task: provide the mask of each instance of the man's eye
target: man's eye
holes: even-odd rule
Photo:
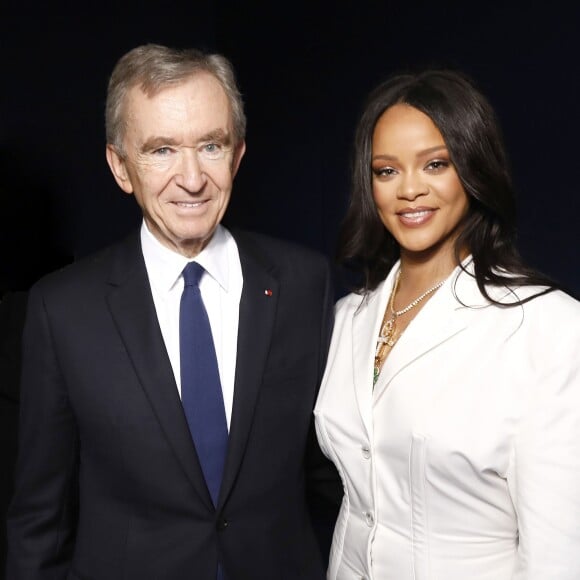
[[[155,149],[153,152],[154,155],[164,156],[169,154],[171,150],[170,149],[169,147],[162,147]]]
[[[216,159],[220,158],[223,154],[223,148],[221,144],[215,143],[208,143],[203,146],[201,151],[204,156],[210,159]]]

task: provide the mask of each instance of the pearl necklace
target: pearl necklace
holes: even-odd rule
[[[397,273],[394,285],[383,319],[376,346],[374,361],[373,387],[377,380],[381,370],[387,353],[387,349],[393,347],[399,337],[395,337],[396,329],[396,321],[398,317],[408,312],[416,306],[428,296],[434,292],[444,284],[445,278],[435,285],[427,290],[401,310],[394,310],[394,301],[399,285],[401,270],[399,269]],[[389,317],[389,310],[391,313]]]

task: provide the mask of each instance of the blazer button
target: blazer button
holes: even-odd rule
[[[229,523],[227,519],[225,518],[221,518],[217,520],[216,528],[218,531],[222,531],[226,529],[229,525]]]

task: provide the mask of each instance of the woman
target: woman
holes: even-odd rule
[[[580,302],[523,263],[515,247],[514,194],[499,126],[491,106],[470,79],[455,71],[433,70],[414,75],[397,75],[378,86],[371,94],[358,125],[355,139],[352,194],[339,245],[341,259],[362,274],[361,286],[339,301],[328,364],[315,409],[317,436],[324,451],[341,472],[345,493],[334,533],[328,579],[335,580],[361,578],[379,580],[579,580],[580,576]]]

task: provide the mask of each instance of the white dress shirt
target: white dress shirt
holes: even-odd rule
[[[237,245],[229,232],[219,224],[217,229],[207,246],[196,256],[195,261],[202,265],[207,272],[200,281],[200,290],[208,315],[213,336],[224,400],[228,429],[230,425],[233,400],[234,381],[237,351],[237,340],[239,317],[239,307],[243,282],[241,266]],[[181,296],[183,289],[183,269],[190,260],[164,246],[154,237],[143,221],[141,228],[141,241],[144,258],[158,319],[178,388],[181,395],[179,333],[179,313]]]

